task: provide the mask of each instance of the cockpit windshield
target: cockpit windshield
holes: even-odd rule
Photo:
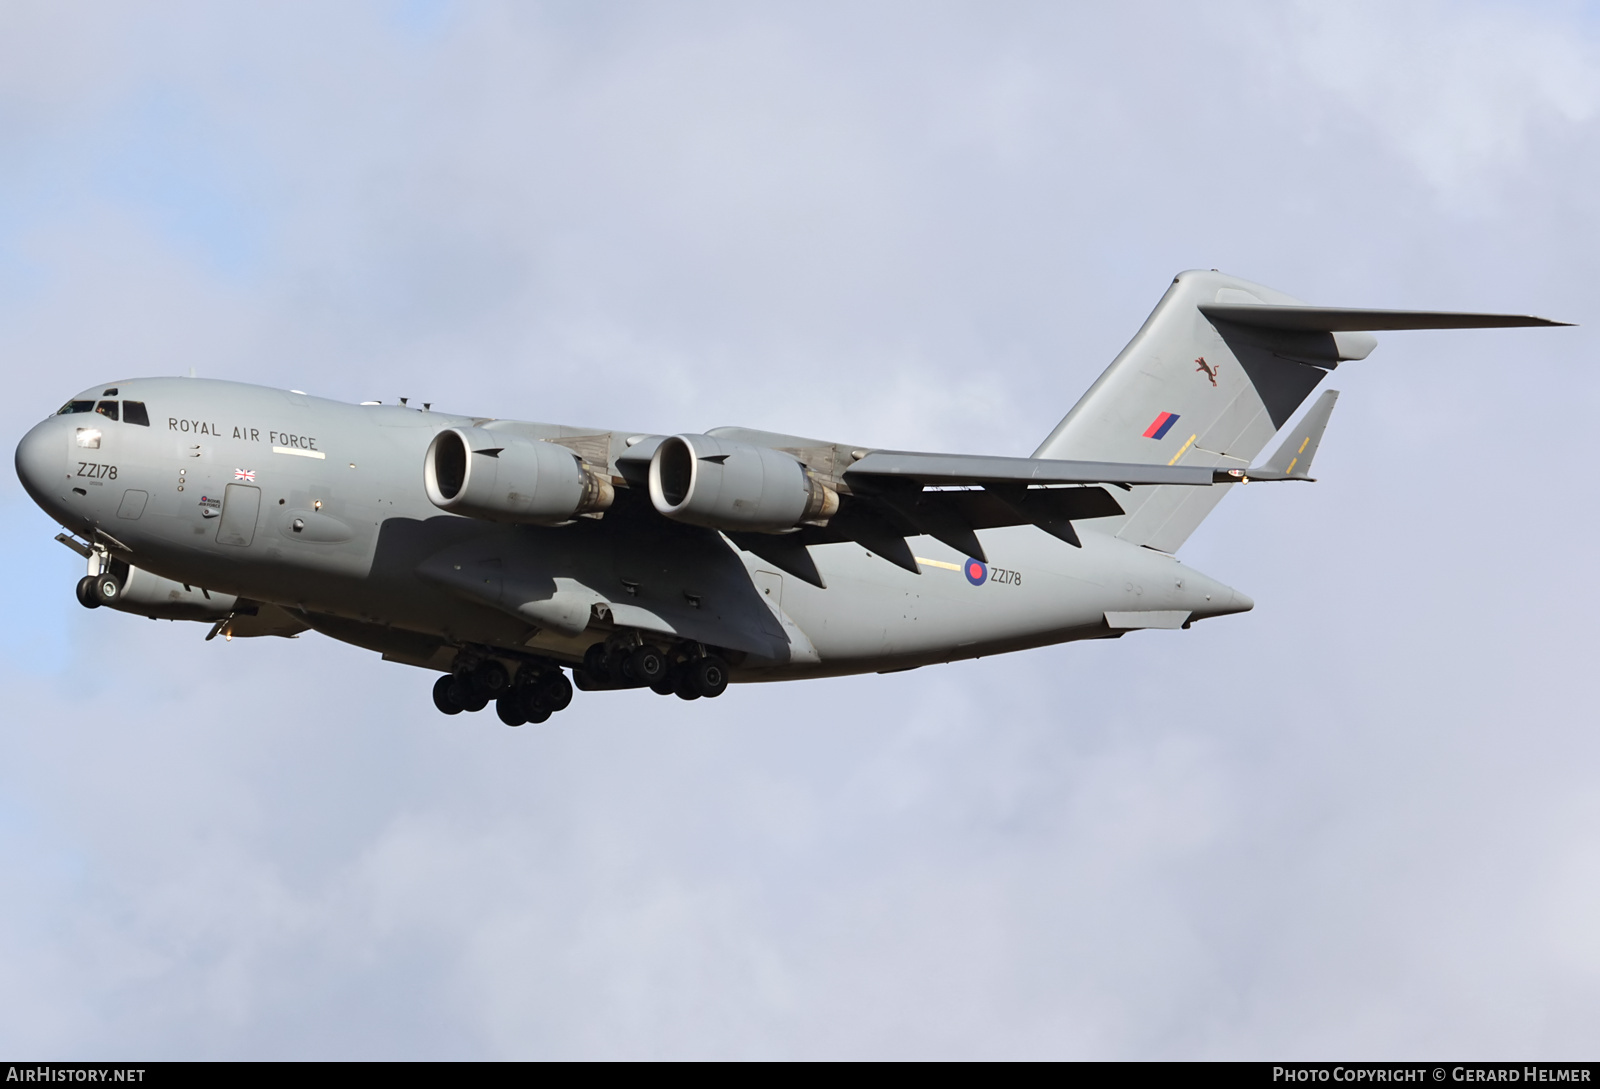
[[[119,420],[119,403],[115,400],[102,400],[97,403],[93,400],[72,400],[63,405],[58,411],[57,415],[96,413],[114,421]],[[128,400],[120,403],[121,421],[139,426],[151,426],[145,402]]]

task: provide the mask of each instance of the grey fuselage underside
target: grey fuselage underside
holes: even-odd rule
[[[100,531],[128,549],[128,562],[166,578],[294,610],[325,633],[417,664],[449,669],[443,654],[462,644],[504,648],[570,662],[618,628],[636,628],[648,639],[682,638],[733,649],[736,680],[782,679],[893,670],[1074,640],[1118,636],[1105,614],[1182,613],[1194,620],[1249,609],[1250,600],[1161,552],[1133,545],[1079,522],[1083,547],[1076,548],[1030,525],[981,530],[990,570],[979,586],[967,579],[964,556],[928,537],[909,541],[922,573],[913,575],[852,542],[811,546],[826,590],[784,574],[710,530],[674,523],[658,515],[641,489],[618,486],[616,504],[602,516],[549,527],[504,525],[445,513],[429,502],[423,486],[424,451],[440,429],[473,425],[561,442],[613,474],[629,433],[464,417],[397,406],[354,405],[240,383],[157,377],[116,383],[121,396],[148,405],[149,427],[66,414],[43,421],[29,439],[62,450],[60,487],[28,489],[47,512],[87,539]],[[594,606],[588,628],[570,635],[517,614],[515,597],[559,592]],[[220,543],[215,501],[240,480],[259,490],[259,512],[248,544]],[[76,449],[74,431],[92,420],[104,433],[99,450]],[[150,496],[137,517],[118,517],[130,488]],[[83,477],[82,461],[116,466],[116,479]]]

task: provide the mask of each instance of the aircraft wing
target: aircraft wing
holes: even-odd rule
[[[1210,485],[1232,479],[1226,474],[1208,467],[1076,461],[973,455],[958,455],[874,450],[848,468],[843,478],[852,485],[873,480],[914,482],[924,486],[1052,485],[1109,483],[1124,486],[1142,484]]]
[[[807,525],[787,534],[728,532],[727,537],[739,547],[814,585],[824,585],[807,546],[852,541],[914,574],[921,571],[906,540],[926,534],[986,563],[986,556],[974,530],[1032,524],[1073,545],[1082,547],[1072,520],[1119,516],[1125,511],[1104,488],[1084,485],[1111,484],[1126,488],[1138,484],[1208,485],[1237,481],[1240,473],[1207,467],[1109,463],[875,450],[853,461],[841,475],[848,489],[837,514],[824,525]],[[635,488],[645,488],[651,458],[664,437],[640,436],[616,461],[618,472]],[[964,490],[925,491],[939,486]]]
[[[913,573],[919,570],[905,538],[925,534],[980,560],[987,560],[975,529],[1031,524],[1070,544],[1082,547],[1072,521],[1120,515],[1125,511],[1104,488],[1084,485],[1111,484],[1125,488],[1138,484],[1209,485],[1237,480],[1237,472],[1202,466],[1172,466],[873,450],[855,461],[841,476],[850,490],[838,514],[825,526],[806,526],[799,536],[805,545],[851,540]],[[759,554],[795,544],[740,539],[735,543]]]

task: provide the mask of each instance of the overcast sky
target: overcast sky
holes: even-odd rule
[[[484,414],[672,433],[734,423],[862,444],[1027,455],[1134,332],[1179,269],[1214,266],[1325,305],[1509,310],[1581,323],[1579,329],[1389,334],[1329,384],[1344,392],[1318,459],[1318,485],[1237,489],[1182,550],[1184,560],[1254,597],[1256,611],[1195,626],[890,675],[743,688],[692,705],[642,692],[586,695],[537,728],[433,711],[427,675],[322,637],[202,642],[205,628],[80,609],[71,591],[82,567],[8,472],[0,478],[0,682],[0,1053],[52,1058],[1017,1057],[1106,1058],[1592,1057],[1600,1007],[1600,739],[1595,708],[1595,343],[1600,237],[1600,27],[1586,4],[1179,4],[80,4],[9,0],[0,10],[0,435],[9,445],[79,388],[125,377],[187,373]]]

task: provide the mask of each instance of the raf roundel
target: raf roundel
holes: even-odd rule
[[[982,585],[986,581],[988,574],[988,568],[984,563],[974,558],[969,557],[964,564],[963,570],[966,578],[974,586]]]

